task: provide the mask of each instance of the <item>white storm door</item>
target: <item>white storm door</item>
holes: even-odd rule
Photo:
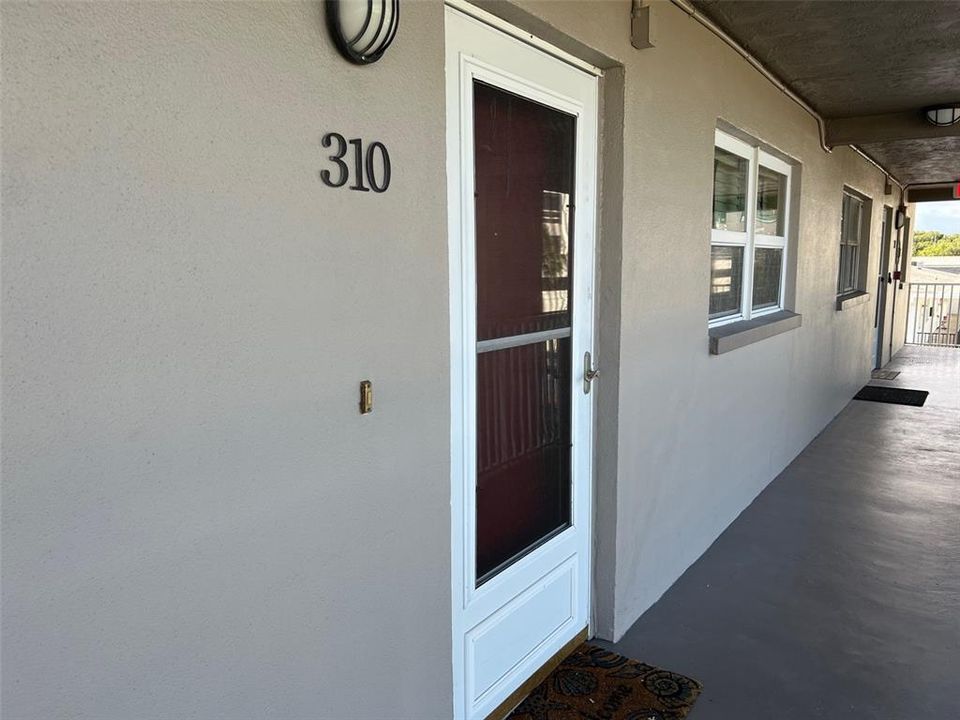
[[[446,11],[446,59],[451,307],[453,655],[455,718],[466,720],[484,718],[588,624],[590,599],[592,397],[584,380],[586,353],[592,352],[597,124],[597,78],[472,16],[448,7]]]

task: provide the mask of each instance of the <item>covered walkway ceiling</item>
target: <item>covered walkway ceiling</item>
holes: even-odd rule
[[[785,0],[778,2],[750,0],[690,0],[691,4],[744,47],[825,118],[827,144],[833,145],[854,144],[888,170],[901,183],[948,183],[960,179],[960,123],[943,129],[932,126],[923,119],[922,108],[960,102],[960,0],[867,2],[815,0]]]

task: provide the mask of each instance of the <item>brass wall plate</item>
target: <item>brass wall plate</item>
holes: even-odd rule
[[[373,406],[373,401],[372,382],[368,380],[365,380],[360,382],[360,399],[359,406],[361,414],[368,414],[372,412]]]

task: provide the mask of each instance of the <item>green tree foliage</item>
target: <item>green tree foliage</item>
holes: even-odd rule
[[[914,235],[914,243],[913,256],[960,256],[960,234],[952,234],[948,235],[937,231],[916,231]]]

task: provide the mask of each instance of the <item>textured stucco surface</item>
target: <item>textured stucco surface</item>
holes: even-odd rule
[[[363,69],[336,57],[317,4],[177,4],[3,4],[3,715],[12,720],[90,719],[443,718],[450,714],[449,404],[442,5],[406,2],[399,39],[382,62]],[[602,158],[600,325],[600,364],[617,385],[599,391],[599,457],[596,631],[608,639],[620,636],[843,406],[869,374],[872,304],[834,311],[841,189],[845,183],[875,198],[869,267],[876,267],[883,182],[879,173],[850,151],[821,152],[813,122],[733,53],[672,5],[657,4],[659,45],[639,53],[628,45],[629,3],[522,3],[518,7],[546,33],[598,61],[623,64],[604,86],[603,152],[622,156]],[[803,327],[718,357],[708,354],[706,329],[713,133],[719,117],[781,150],[803,164],[795,301]],[[384,195],[326,189],[316,175],[325,165],[318,138],[328,129],[386,143],[393,159],[393,185]],[[374,380],[374,414],[357,415],[357,382]]]
[[[618,651],[697,678],[705,688],[691,716],[695,720],[849,718],[865,720],[960,717],[955,670],[960,664],[960,468],[957,463],[957,435],[960,410],[960,354],[955,349],[912,346],[899,353],[889,367],[902,373],[896,380],[870,383],[931,392],[922,408],[854,400],[755,501],[614,648]]]
[[[831,0],[690,0],[693,4],[735,37],[826,117],[845,117],[917,110],[929,105],[956,102],[960,88],[960,4],[955,0],[887,0],[879,13],[875,3]]]
[[[870,374],[873,302],[838,313],[835,308],[841,192],[845,184],[873,198],[867,282],[877,267],[882,204],[895,198],[883,195],[883,176],[846,147],[827,155],[819,147],[815,122],[726,46],[670,3],[654,3],[657,46],[640,52],[631,47],[625,27],[629,3],[572,3],[522,2],[517,5],[564,34],[568,34],[624,65],[624,205],[620,293],[619,383],[615,561],[598,554],[598,573],[614,561],[615,586],[611,591],[615,599],[613,617],[599,613],[596,629],[605,638],[618,638],[749,503],[841,409]],[[780,150],[802,164],[796,267],[795,311],[803,315],[802,327],[720,356],[709,355],[706,328],[713,143],[718,117]],[[601,288],[614,280],[601,277]]]
[[[697,8],[721,26],[827,118],[861,117],[892,113],[912,113],[923,126],[922,108],[955,103],[960,99],[960,3],[956,0],[889,0],[882,3],[827,0],[691,0]],[[947,182],[956,179],[960,160],[960,137],[946,137],[865,143],[863,149],[903,183],[924,182]]]
[[[896,169],[897,178],[904,183],[944,182],[948,183],[957,181],[960,177],[960,137],[946,137],[933,139],[916,139],[870,143],[863,144],[862,149],[878,162],[891,169]],[[960,16],[960,2],[956,9]],[[960,55],[960,45],[958,45],[958,55]]]
[[[352,67],[334,53],[319,4],[237,3],[3,3],[3,716],[5,720],[81,720],[446,718],[451,705],[447,337],[441,10],[418,2],[404,6],[405,32],[376,69]],[[393,159],[393,184],[384,195],[328,189],[317,176],[326,165],[319,138],[327,130],[386,143]],[[358,381],[374,382],[375,412],[358,415]]]

